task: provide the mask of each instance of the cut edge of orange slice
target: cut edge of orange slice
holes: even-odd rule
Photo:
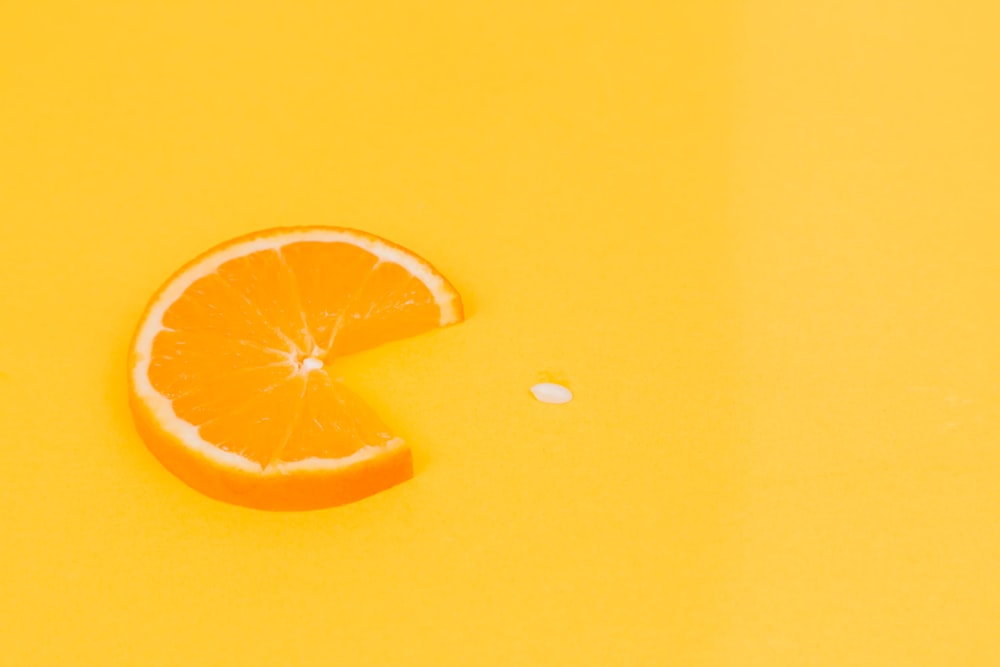
[[[302,488],[305,496],[298,501],[272,503],[274,509],[335,505],[365,496],[404,480],[413,474],[409,448],[402,438],[395,437],[382,444],[364,446],[347,456],[336,458],[312,457],[294,461],[273,461],[265,465],[217,446],[201,437],[198,426],[177,416],[171,399],[155,389],[149,376],[154,341],[158,333],[167,329],[163,322],[165,312],[196,281],[215,272],[226,262],[255,252],[279,249],[290,244],[303,242],[346,243],[367,251],[377,258],[377,264],[392,263],[399,265],[427,287],[440,311],[438,326],[443,327],[460,322],[465,318],[461,298],[453,286],[427,262],[401,246],[358,230],[335,227],[293,227],[268,229],[237,238],[210,249],[184,266],[165,282],[146,307],[130,347],[129,372],[130,404],[137,426],[145,442],[161,462],[184,481],[209,495],[240,504],[261,506],[252,499],[256,492],[246,486],[256,481],[272,487],[282,486],[289,478],[318,477],[312,481],[323,483],[323,478],[357,473],[363,477],[364,470],[385,458],[383,475],[368,473],[367,479],[357,478],[354,490],[345,489],[340,499],[336,489]],[[193,458],[209,464],[220,474],[216,476],[205,470],[193,474],[184,461]],[[308,498],[316,495],[324,497],[320,503]],[[273,495],[265,489],[258,489],[266,495]]]

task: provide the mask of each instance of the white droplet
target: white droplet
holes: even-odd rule
[[[319,369],[324,366],[323,361],[317,358],[310,356],[303,360],[301,364],[301,369],[306,372]]]
[[[556,404],[561,404],[569,402],[573,397],[572,392],[566,387],[558,384],[545,382],[537,384],[531,387],[531,391],[537,400],[545,403]]]

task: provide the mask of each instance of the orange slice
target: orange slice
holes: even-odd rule
[[[330,364],[339,357],[463,320],[462,300],[452,285],[427,262],[405,248],[364,232],[341,228],[311,227],[269,230],[244,236],[216,247],[182,268],[159,289],[145,310],[132,341],[129,363],[130,404],[140,434],[151,452],[180,479],[205,494],[232,503],[264,509],[312,509],[355,501],[412,477],[411,452],[354,393],[330,374]]]

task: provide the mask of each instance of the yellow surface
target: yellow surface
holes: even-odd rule
[[[995,2],[875,1],[392,3],[6,2],[0,10],[0,428],[5,473],[0,489],[0,662],[6,665],[1000,665],[1000,411],[1000,136],[999,13]],[[348,223],[386,236],[426,255],[453,279],[471,306],[469,322],[344,363],[344,374],[416,448],[415,480],[356,505],[313,513],[271,514],[222,505],[188,490],[159,466],[134,435],[125,406],[124,360],[128,338],[147,297],[176,266],[219,240],[274,224]],[[566,407],[537,404],[527,388],[547,373],[567,380],[577,397]]]

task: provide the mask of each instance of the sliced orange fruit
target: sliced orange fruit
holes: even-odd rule
[[[433,266],[409,250],[358,230],[327,227],[269,229],[221,244],[184,266],[158,290],[143,313],[131,346],[129,364],[130,405],[140,434],[151,452],[180,479],[205,494],[232,503],[264,509],[312,509],[355,501],[412,477],[412,454],[404,441],[393,434],[361,399],[328,372],[336,358],[463,320],[460,294]]]

